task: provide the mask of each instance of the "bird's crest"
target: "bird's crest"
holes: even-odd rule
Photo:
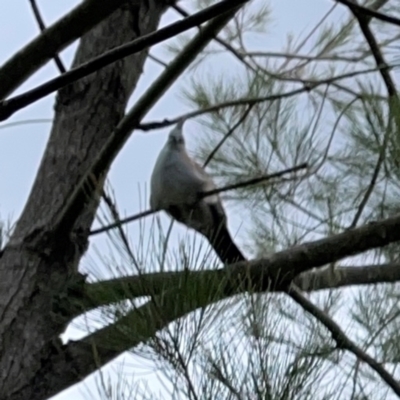
[[[183,134],[183,126],[185,121],[184,120],[180,120],[177,124],[171,131],[168,138],[168,142],[171,144],[184,144],[185,142]]]

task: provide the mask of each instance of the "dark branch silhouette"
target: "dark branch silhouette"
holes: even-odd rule
[[[241,4],[245,3],[250,0],[222,0],[222,1],[184,19],[147,35],[143,35],[129,43],[127,43],[109,51],[96,58],[68,71],[64,74],[49,81],[33,89],[12,98],[0,102],[0,121],[6,120],[17,111],[58,90],[61,88],[95,72],[100,69],[130,55],[137,53],[149,47],[162,42],[207,21],[236,7]]]

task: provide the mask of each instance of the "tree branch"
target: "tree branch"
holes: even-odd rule
[[[244,56],[240,53],[231,45],[222,39],[217,36],[215,36],[214,40],[228,51],[244,65],[250,70],[257,74],[259,74],[258,73],[257,69],[248,62],[246,60]],[[176,4],[171,7],[174,9],[181,15],[185,17],[189,16],[190,14],[180,6]],[[199,29],[201,29],[200,26]]]
[[[303,291],[311,292],[326,289],[332,289],[356,285],[373,285],[385,283],[394,283],[400,281],[400,264],[396,263],[388,263],[390,264],[372,265],[348,266],[330,268],[326,268],[318,270],[305,272],[294,279],[294,283]]]
[[[251,261],[228,266],[224,270],[210,271],[194,271],[155,273],[113,279],[108,281],[94,283],[86,285],[86,295],[83,301],[83,312],[97,307],[126,299],[152,295],[159,295],[173,287],[181,287],[183,282],[194,288],[202,280],[220,282],[227,274],[232,282],[238,282],[244,279],[251,279],[253,290],[263,291],[267,289],[275,291],[286,290],[286,285],[293,280],[305,291],[311,291],[346,286],[354,284],[391,283],[400,280],[400,269],[397,264],[387,264],[379,266],[349,267],[336,268],[333,273],[329,270],[306,272],[315,268],[319,268],[347,257],[389,244],[400,240],[400,215],[388,219],[368,224],[356,229],[348,231],[316,241],[302,244],[274,254],[270,258]],[[226,291],[233,292],[232,288]]]
[[[93,73],[123,58],[141,51],[151,46],[162,42],[211,19],[217,15],[222,14],[250,0],[222,0],[222,1],[178,22],[169,25],[150,34],[141,36],[129,43],[124,44],[101,55],[77,67],[72,69],[64,74],[49,81],[33,89],[7,100],[0,101],[0,121],[7,119],[17,111],[54,92],[67,85]],[[1,69],[0,71],[0,83],[1,81]]]
[[[49,27],[42,33],[5,63],[0,69],[0,99],[4,99],[17,88],[36,71],[46,63],[51,60],[54,56],[83,35],[105,18],[120,7],[127,0],[102,0],[100,8],[98,0],[86,0],[58,21]]]
[[[243,105],[247,105],[249,106],[268,101],[272,101],[291,97],[311,91],[322,85],[328,85],[340,80],[351,78],[357,76],[376,72],[383,68],[389,68],[385,66],[382,67],[364,69],[362,70],[349,72],[328,78],[319,80],[303,80],[299,82],[303,85],[303,87],[279,94],[275,94],[261,97],[247,98],[238,99],[213,105],[206,108],[193,111],[171,119],[165,119],[161,121],[146,122],[138,124],[137,128],[145,132],[170,126],[175,124],[184,119],[185,120],[197,117],[207,113],[218,111],[224,108],[235,107]],[[388,67],[391,68],[399,65],[394,65]],[[295,82],[299,83],[298,78]]]
[[[305,297],[304,298],[303,294],[292,284],[288,292],[289,296],[305,310],[312,315],[328,329],[336,343],[338,348],[343,350],[347,350],[355,355],[358,359],[363,361],[371,367],[392,389],[400,397],[400,385],[386,369],[372,357],[365,352],[354,342],[349,338],[346,335],[337,323]]]
[[[387,15],[374,10],[374,9],[362,6],[357,4],[352,0],[333,0],[339,3],[340,3],[357,12],[366,16],[375,18],[382,21],[399,26],[400,26],[400,19],[398,18]]]
[[[362,11],[359,10],[358,7],[354,7],[354,2],[349,7],[349,8],[357,20],[360,28],[370,48],[372,54],[375,60],[377,67],[381,67],[380,69],[380,73],[387,89],[389,97],[393,97],[397,96],[397,91],[393,80],[390,75],[389,68],[389,64],[385,60],[382,52],[369,26],[369,20],[365,16]]]
[[[138,268],[138,264],[136,258],[133,253],[127,236],[125,233],[121,224],[118,224],[117,227],[120,238],[122,241],[126,251],[132,263]],[[110,195],[107,194],[106,190],[103,190],[102,197],[103,201],[106,203],[114,221],[119,221],[121,220],[116,203],[113,200]]]
[[[34,15],[39,27],[42,32],[46,29],[46,27],[37,5],[36,0],[30,0],[31,5]],[[55,63],[60,73],[62,74],[66,72],[66,69],[57,53],[53,56]]]
[[[205,161],[203,165],[203,168],[207,166],[212,159],[225,142],[236,130],[245,120],[250,113],[254,105],[254,104],[248,106],[245,111],[239,119],[228,131],[218,143],[208,156]]]

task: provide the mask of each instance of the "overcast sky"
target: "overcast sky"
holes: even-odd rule
[[[2,128],[11,122],[36,119],[52,120],[54,96],[50,96],[17,113],[7,121],[0,124],[0,219],[16,221],[23,208],[38,167],[50,129],[50,123],[39,123]],[[143,190],[148,183],[155,159],[164,142],[168,128],[146,134],[134,133],[114,163],[109,176],[114,189],[120,210],[127,215],[136,213],[148,205],[148,199],[143,199]],[[264,42],[258,40],[256,45],[260,51],[281,51],[288,35],[292,33],[297,37],[308,32],[333,4],[332,0],[277,0],[271,2],[273,11],[272,20]],[[2,0],[0,18],[0,64],[4,63],[7,59],[37,35],[38,31],[28,0]],[[159,120],[176,116],[190,110],[181,101],[178,95],[180,83],[174,85],[164,97],[149,114],[146,120]],[[80,2],[76,0],[37,0],[47,26]],[[57,75],[58,71],[51,61],[23,85],[15,94],[33,87]],[[162,68],[149,60],[145,66],[144,72],[134,95],[136,99],[160,72]],[[92,388],[93,378],[88,378],[84,384],[78,385],[55,397],[60,400],[72,399],[79,400],[87,397],[88,393],[82,385]],[[76,45],[76,43],[60,55],[69,68]],[[163,18],[162,25],[170,23],[180,17],[175,12],[169,11]],[[187,134],[202,134],[198,130],[199,125],[189,122]],[[101,249],[105,239],[98,237],[90,242]],[[153,53],[167,60],[166,54],[159,45]],[[80,333],[70,329],[68,337],[77,337]],[[183,0],[179,3],[187,9],[190,4],[190,0]],[[142,188],[142,207],[139,201],[138,187]],[[237,216],[234,225],[238,227],[242,224]],[[131,227],[129,233],[135,236],[135,227]],[[142,375],[142,379],[149,379],[150,375]],[[343,8],[337,15],[345,15]],[[252,0],[259,5],[260,0]],[[95,391],[93,398],[98,397]]]

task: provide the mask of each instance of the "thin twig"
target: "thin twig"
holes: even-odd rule
[[[312,315],[324,325],[329,330],[339,349],[347,350],[354,354],[359,359],[363,361],[371,367],[392,389],[400,397],[400,384],[384,367],[372,357],[365,352],[354,342],[349,338],[346,335],[337,323],[324,312],[307,299],[295,285],[291,285],[288,291],[289,296],[305,310]]]
[[[226,376],[223,372],[218,364],[215,360],[215,359],[210,357],[209,355],[208,360],[208,363],[212,364],[211,365],[211,372],[212,376],[229,390],[236,398],[240,400],[243,398],[240,393],[233,385],[233,381]],[[222,360],[224,366],[224,368],[226,363]],[[227,397],[230,398],[232,397]]]
[[[249,105],[247,109],[245,111],[242,116],[239,120],[223,137],[209,155],[204,163],[203,167],[206,167],[224,143],[235,131],[244,121],[246,119],[254,105],[253,103],[253,105]]]
[[[247,52],[240,53],[245,57],[256,57],[275,58],[296,59],[300,60],[313,61],[338,61],[357,62],[361,61],[364,57],[362,56],[354,57],[350,57],[342,56],[335,54],[324,56],[302,55],[294,53],[269,52],[258,51],[251,51]]]
[[[315,32],[321,27],[323,23],[329,16],[333,12],[337,5],[335,4],[328,10],[314,27],[310,31],[294,50],[295,54],[296,53],[300,52],[305,45]],[[270,78],[274,78],[275,75],[278,78],[284,74],[286,75],[303,68],[310,62],[308,61],[302,64],[300,63],[296,66],[289,70],[285,70],[291,60],[287,59],[278,67],[278,71],[285,71],[278,76],[277,74],[272,74],[264,68],[263,68],[257,63],[258,68],[262,69],[264,73],[268,75]],[[324,50],[319,53],[323,54]]]
[[[163,61],[157,57],[149,53],[148,58],[152,60],[156,63],[164,67],[167,67],[168,65],[169,64]]]
[[[139,271],[139,266],[135,257],[132,251],[128,240],[123,229],[121,224],[119,223],[117,226],[118,231],[120,235],[122,241],[128,254],[131,259],[131,261],[136,267]],[[108,207],[112,215],[114,220],[115,220],[117,224],[121,219],[118,212],[117,208],[115,204],[109,195],[103,189],[102,196],[102,197],[104,201]]]
[[[41,16],[39,9],[37,5],[36,0],[29,0],[36,20],[41,31],[43,32],[46,28],[43,18]],[[60,73],[62,74],[66,72],[66,69],[57,53],[54,56],[54,60],[57,67]]]
[[[297,166],[284,170],[271,174],[241,182],[234,184],[229,185],[209,191],[200,194],[199,198],[211,196],[220,193],[248,186],[253,185],[270,180],[274,178],[283,176],[283,175],[305,169],[309,166],[305,163],[304,163]],[[118,221],[112,224],[91,231],[89,235],[94,235],[108,231],[117,227],[124,224],[137,220],[155,213],[159,210],[146,210],[146,211],[136,214]]]
[[[387,0],[376,0],[375,2],[370,5],[370,9],[377,11],[378,10],[386,3],[389,1]],[[314,58],[315,60],[322,59],[323,59],[323,54],[324,54],[326,50],[332,43],[333,39],[328,42],[320,52]],[[294,69],[287,71],[286,72],[286,73],[294,71],[294,70],[299,68],[303,68],[313,60],[309,60],[302,64],[301,63],[297,65]],[[365,20],[366,24],[369,24],[372,18],[371,16],[365,16]],[[365,54],[359,57],[360,60],[364,59],[368,54],[368,53]],[[348,23],[343,26],[345,27],[350,26],[351,23],[352,25],[352,21],[349,21]],[[331,10],[326,14],[328,15],[337,5],[336,3]],[[349,88],[342,88],[342,90],[349,92]]]
[[[354,15],[358,22],[361,30],[370,48],[372,54],[375,60],[377,67],[380,67],[380,73],[387,89],[389,97],[393,97],[397,96],[397,92],[396,87],[393,80],[390,75],[389,68],[389,64],[385,60],[382,52],[376,39],[371,30],[369,26],[369,22],[366,18],[362,13],[358,11],[358,8],[354,7],[354,4],[352,2],[352,6],[348,6]]]
[[[351,2],[344,2],[349,8],[357,20],[360,28],[370,48],[372,54],[378,67],[381,67],[379,71],[388,93],[389,98],[397,99],[397,92],[395,84],[390,74],[389,69],[378,43],[370,28],[369,23],[370,22],[364,11],[365,7],[361,7],[350,1]],[[349,228],[350,229],[355,227],[371,195],[377,181],[380,170],[385,159],[386,150],[390,135],[392,117],[393,115],[393,110],[389,101],[390,114],[387,128],[377,162],[370,183],[360,204],[353,220]]]
[[[223,192],[241,188],[260,183],[270,180],[274,178],[280,177],[286,174],[298,171],[304,169],[308,169],[308,163],[304,163],[297,166],[280,171],[276,173],[255,178],[242,182],[237,183],[225,186],[223,188],[219,188],[209,191],[203,193],[202,197],[211,196]]]
[[[391,126],[391,118],[389,118],[389,123],[387,127],[381,149],[380,149],[378,158],[368,187],[358,207],[355,215],[352,222],[348,228],[348,229],[352,229],[356,226],[369,199],[374,189],[380,172],[383,164],[385,160],[386,151],[390,136]]]
[[[261,97],[236,99],[231,101],[218,104],[205,108],[191,112],[185,114],[171,119],[165,119],[161,121],[157,121],[138,124],[137,128],[145,132],[166,127],[177,124],[179,121],[191,119],[207,113],[218,111],[224,108],[235,107],[243,105],[252,105],[268,101],[274,101],[280,99],[292,97],[296,95],[312,91],[314,89],[322,85],[329,85],[336,81],[351,78],[360,75],[372,73],[376,72],[383,68],[388,68],[386,65],[382,67],[372,68],[341,74],[330,78],[322,79],[317,81],[311,80],[302,81],[290,79],[292,81],[301,82],[304,86],[300,88],[279,94],[270,95]],[[392,64],[389,68],[392,68],[400,65],[400,64]]]
[[[164,268],[167,252],[167,247],[169,240],[170,239],[174,223],[174,221],[175,220],[171,219],[163,245],[161,260],[161,264],[160,262],[161,268]]]
[[[152,210],[146,210],[146,211],[136,214],[106,226],[96,229],[92,230],[89,234],[89,236],[91,236],[106,232],[117,227],[121,225],[126,224],[153,214],[157,212],[158,211]]]
[[[242,63],[249,69],[256,74],[258,74],[258,73],[257,69],[246,61],[245,57],[230,44],[225,41],[217,36],[216,35],[213,39],[227,50]],[[191,15],[179,5],[175,4],[171,7],[174,9],[181,15],[185,17],[187,17]],[[200,27],[199,25],[199,29],[201,29]]]
[[[207,21],[214,18],[217,15],[221,15],[245,3],[250,0],[222,0],[222,1],[188,17],[183,20],[176,22],[147,35],[142,36],[130,42],[115,48],[77,67],[70,70],[64,74],[22,94],[0,102],[0,121],[7,119],[17,111],[58,90],[63,87],[68,85],[105,67],[116,61],[141,51],[149,47],[162,42]]]
[[[373,8],[368,8],[357,4],[352,0],[333,0],[344,5],[345,5],[349,8],[362,15],[375,18],[392,24],[400,26],[400,19],[395,17],[390,16],[386,14],[381,13],[372,9]]]
[[[54,121],[51,119],[29,119],[25,120],[22,120],[14,122],[2,124],[0,124],[0,129],[4,129],[11,128],[17,126],[29,124],[42,123],[51,123]]]

